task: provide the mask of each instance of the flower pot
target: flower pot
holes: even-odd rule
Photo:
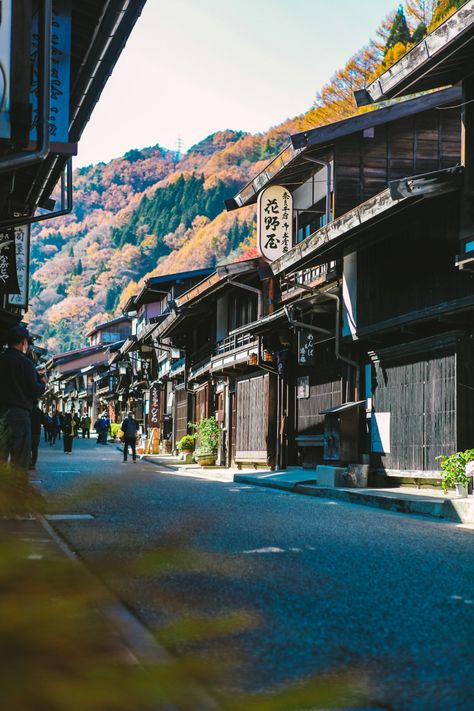
[[[464,484],[456,483],[455,486],[456,492],[458,496],[463,497],[463,498],[468,496],[468,486]]]
[[[211,453],[209,454],[199,454],[195,455],[197,462],[200,466],[214,466],[216,461],[216,455]]]

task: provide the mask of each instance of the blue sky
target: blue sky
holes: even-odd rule
[[[80,143],[75,166],[109,160],[131,149],[157,144],[174,149],[180,136],[184,150],[211,133],[228,128],[253,132],[262,131],[310,108],[316,93],[339,67],[372,37],[384,16],[398,5],[397,0],[207,0],[148,0],[85,131]]]

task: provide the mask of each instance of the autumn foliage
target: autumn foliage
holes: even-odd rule
[[[255,255],[254,210],[250,208],[227,213],[224,209],[223,199],[232,196],[285,146],[289,134],[346,118],[369,108],[357,109],[353,92],[369,83],[463,4],[463,0],[408,0],[382,20],[375,36],[343,66],[317,94],[313,106],[304,114],[290,119],[262,134],[253,135],[228,129],[210,135],[181,155],[159,146],[130,150],[123,157],[76,170],[74,176],[74,210],[72,214],[51,222],[40,223],[33,231],[31,262],[31,306],[28,317],[35,332],[42,334],[46,346],[53,352],[84,345],[84,332],[96,323],[117,314],[129,298],[150,276],[214,265],[223,261],[237,260]]]

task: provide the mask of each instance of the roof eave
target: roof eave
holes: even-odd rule
[[[474,0],[469,0],[406,54],[367,87],[367,91],[371,98],[375,102],[423,90],[432,89],[442,86],[436,78],[436,69],[448,58],[461,49],[464,43],[474,40]],[[430,74],[432,74],[432,82],[430,86]],[[444,81],[445,85],[451,83]]]

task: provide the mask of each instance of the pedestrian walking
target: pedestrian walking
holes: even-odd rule
[[[49,413],[45,413],[44,418],[43,426],[44,430],[44,441],[48,443],[50,439],[50,435],[52,419]]]
[[[121,429],[124,434],[122,439],[124,444],[123,455],[123,461],[126,462],[128,455],[128,448],[130,445],[131,449],[133,462],[136,463],[136,443],[139,426],[137,421],[135,420],[132,412],[129,412],[127,418],[122,422]]]
[[[68,454],[72,453],[73,440],[77,433],[76,423],[71,414],[72,413],[67,413],[64,415],[63,428],[63,440],[64,452]]]
[[[97,424],[98,428],[98,436],[97,443],[104,445],[107,445],[107,440],[110,429],[110,421],[106,413],[103,413],[100,417]]]
[[[11,465],[26,472],[30,463],[32,432],[31,413],[36,402],[45,390],[46,381],[43,375],[41,379],[32,361],[27,355],[29,348],[30,338],[27,329],[22,326],[16,326],[10,330],[7,336],[8,349],[0,355],[0,417],[1,421],[0,458],[4,461],[10,460]]]
[[[31,470],[35,470],[38,457],[38,452],[41,436],[41,426],[44,421],[44,412],[35,404],[31,412],[31,428],[32,432],[31,447],[31,459],[29,469]]]
[[[82,437],[85,438],[90,438],[91,419],[89,415],[84,415],[81,422],[82,432]]]
[[[49,441],[50,447],[54,446],[59,435],[60,437],[60,419],[58,413],[54,412],[51,417],[49,428]]]
[[[62,413],[58,410],[56,410],[57,424],[57,436],[59,440],[61,439],[61,435],[63,428],[64,418]]]
[[[76,411],[73,415],[73,419],[75,423],[76,435],[74,436],[77,436],[81,427],[81,420],[80,416]]]

